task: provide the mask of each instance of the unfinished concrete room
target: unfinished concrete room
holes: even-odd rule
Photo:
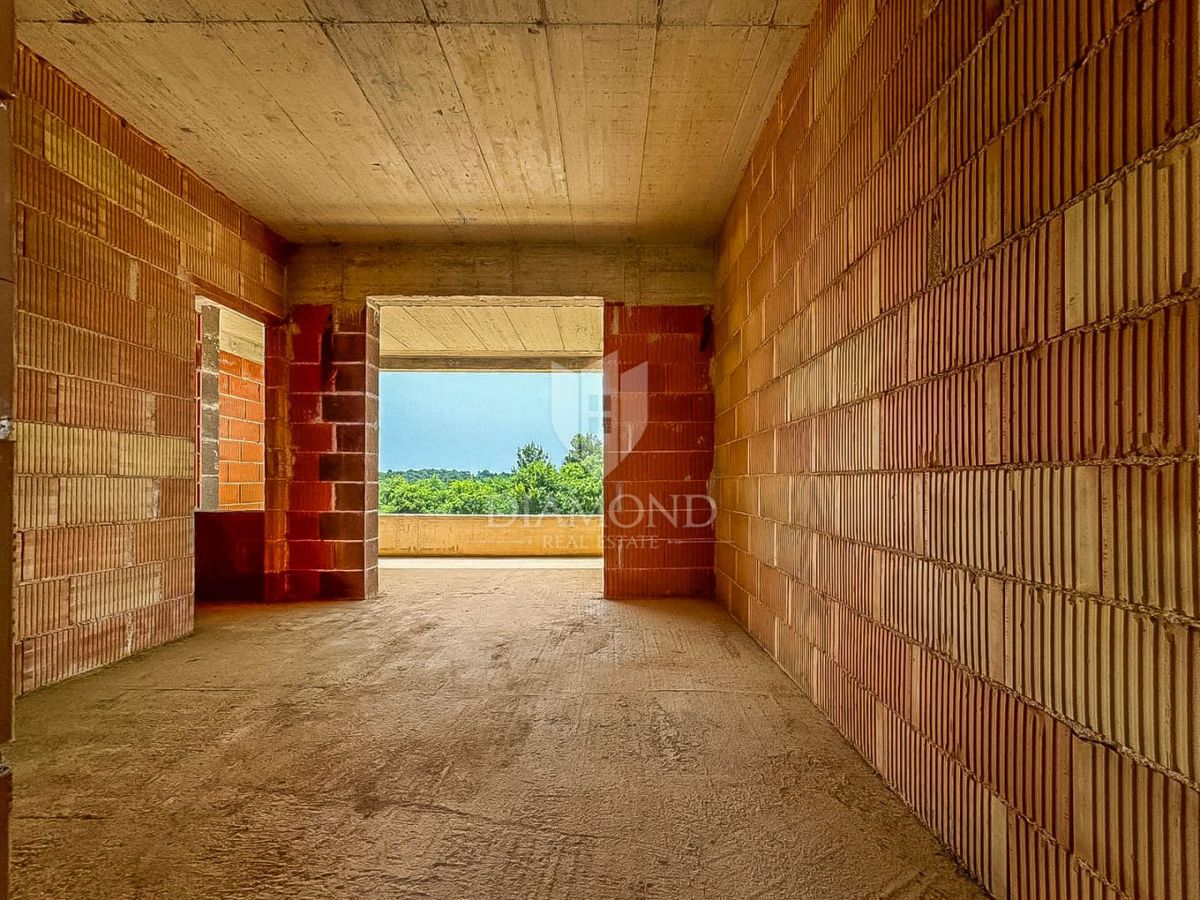
[[[0,641],[12,642],[12,666],[0,668],[0,898],[85,898],[585,898],[1200,900],[1200,0],[0,0],[0,528],[13,533],[12,565],[0,566]]]

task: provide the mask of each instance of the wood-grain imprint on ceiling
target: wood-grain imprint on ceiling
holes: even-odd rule
[[[693,241],[713,238],[758,132],[813,13],[817,0],[17,0],[19,38],[250,211],[294,241]]]
[[[599,298],[520,297],[461,297],[405,298],[380,298],[380,352],[382,368],[417,368],[446,365],[451,359],[460,366],[520,370],[544,368],[551,364],[578,368],[598,366],[603,350],[603,306]]]

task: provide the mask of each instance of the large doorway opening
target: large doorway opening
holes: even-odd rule
[[[380,305],[380,403],[379,550],[381,557],[601,558],[603,551],[604,416],[602,358],[603,305],[595,298],[479,298],[406,299]]]

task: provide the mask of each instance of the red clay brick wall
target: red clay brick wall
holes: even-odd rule
[[[195,515],[195,603],[216,602],[222,603],[260,601],[264,599],[265,513],[261,510],[198,510]]]
[[[268,440],[264,591],[267,600],[353,600],[374,597],[378,591],[378,522],[379,311],[373,303],[297,304],[286,322],[266,328]]]
[[[221,350],[220,357],[219,409],[220,413],[219,509],[263,509],[265,460],[264,437],[264,364]]]
[[[707,310],[697,306],[628,307],[610,303],[605,307],[605,458],[604,591],[608,598],[690,596],[709,597],[713,589],[713,518],[707,483],[713,468],[713,395],[709,375],[711,351],[705,340]]]
[[[195,389],[195,316],[193,283],[212,296],[275,310],[282,309],[281,241],[43,61],[22,48],[18,53],[17,96],[12,109],[16,163],[17,312],[15,649],[19,688],[27,691],[185,634],[192,622]]]
[[[1200,607],[1197,547],[1200,404],[1200,104],[1196,0],[1097,2],[847,0],[823,3],[755,150],[720,237],[716,360],[717,590],[722,600],[888,782],[997,897],[1200,898]]]

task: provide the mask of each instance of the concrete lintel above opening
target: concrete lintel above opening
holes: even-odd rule
[[[547,306],[556,307],[603,307],[604,299],[598,296],[488,295],[427,295],[421,296],[379,295],[368,298],[380,306],[492,307],[530,306],[537,307]]]
[[[478,371],[501,372],[544,372],[558,370],[581,371],[598,371],[602,369],[602,360],[601,356],[551,357],[500,357],[496,358],[458,357],[381,356],[380,365],[381,370],[400,371]]]
[[[220,346],[221,350],[254,362],[263,363],[265,358],[265,330],[263,324],[236,311],[222,308],[220,318]]]

